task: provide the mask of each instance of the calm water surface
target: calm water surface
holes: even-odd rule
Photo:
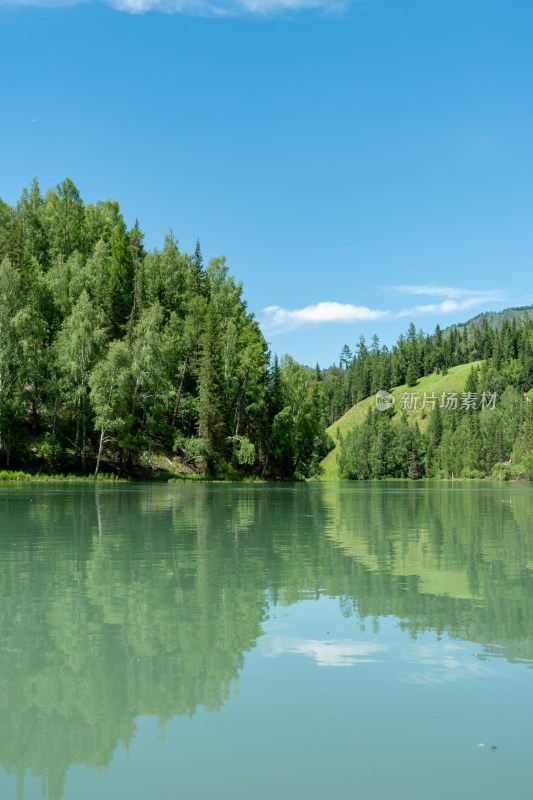
[[[456,798],[528,798],[532,797],[533,725],[533,488],[527,485],[382,483],[266,486],[193,485],[17,485],[0,487],[0,797],[68,799],[245,800],[338,798],[428,800]]]

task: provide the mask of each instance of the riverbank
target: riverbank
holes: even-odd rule
[[[309,479],[298,479],[284,480],[273,478],[268,479],[257,476],[246,476],[222,479],[214,477],[204,476],[197,473],[183,473],[179,475],[173,475],[169,473],[156,473],[150,477],[130,476],[121,477],[117,475],[108,473],[100,473],[96,476],[92,475],[31,473],[19,470],[1,470],[0,475],[0,483],[12,482],[39,482],[126,483],[171,483],[193,482],[226,484],[237,483],[260,484],[269,485],[288,482],[303,482],[320,484],[329,483],[336,483],[344,479],[328,477],[316,477]],[[416,479],[396,478],[379,479],[375,478],[353,481],[353,483],[381,482],[384,480],[402,482],[408,480],[413,483],[469,483],[473,481],[482,481],[490,483],[503,483],[507,482],[522,483],[532,482],[523,476],[513,476],[508,474],[504,476],[436,477],[425,477]]]
[[[0,482],[84,482],[140,483],[144,482],[159,483],[201,482],[218,483],[260,483],[269,484],[283,482],[276,479],[268,479],[257,476],[244,476],[223,479],[201,475],[197,473],[183,473],[179,475],[174,475],[170,473],[155,473],[151,477],[131,476],[120,476],[108,473],[100,473],[96,475],[59,474],[31,473],[19,470],[1,470],[0,475]]]

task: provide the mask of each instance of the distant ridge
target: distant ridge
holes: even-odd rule
[[[468,327],[472,323],[480,328],[485,318],[490,328],[500,330],[504,320],[507,319],[511,322],[514,316],[520,318],[524,313],[529,317],[533,317],[533,305],[517,307],[510,307],[499,312],[489,311],[483,312],[470,319],[465,322],[458,323],[447,327],[443,332],[445,336],[454,327],[461,332],[464,327]]]

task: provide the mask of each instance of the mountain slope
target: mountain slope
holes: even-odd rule
[[[396,403],[395,407],[399,408],[402,392],[418,392],[421,399],[425,391],[429,395],[433,392],[438,397],[444,392],[462,392],[468,375],[473,366],[480,364],[482,362],[474,362],[450,368],[446,375],[434,374],[420,378],[415,386],[402,385],[391,390],[391,394],[395,397]],[[337,446],[322,460],[321,465],[324,469],[323,480],[333,480],[339,477],[337,461],[337,456],[340,450],[339,441],[340,435],[345,436],[364,420],[369,407],[376,404],[375,394],[356,404],[345,414],[329,427],[327,431]],[[416,417],[422,430],[427,426],[428,418],[427,412],[419,411],[408,411],[410,418]]]
[[[533,305],[528,306],[514,307],[510,307],[499,312],[493,312],[491,311],[483,312],[468,320],[448,327],[443,331],[443,335],[447,335],[453,326],[461,333],[464,327],[469,327],[471,323],[479,327],[482,325],[484,319],[486,318],[488,323],[489,327],[500,330],[505,319],[508,319],[510,323],[515,316],[518,322],[524,315],[529,318],[533,317]]]

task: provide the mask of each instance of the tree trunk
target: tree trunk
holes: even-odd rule
[[[239,431],[241,415],[242,402],[242,398],[238,401],[237,409],[235,426],[234,433],[235,438],[239,435]]]
[[[150,433],[150,436],[149,445],[146,458],[145,475],[148,476],[149,471],[152,465],[151,464],[151,453],[152,449],[153,433]]]
[[[133,321],[135,321],[135,318],[137,306],[138,278],[138,270],[139,266],[138,255],[138,246],[136,246],[133,251],[134,265],[134,281],[133,302],[133,306],[132,313]]]
[[[184,363],[182,375],[180,383],[177,391],[176,396],[174,411],[172,420],[171,427],[175,427],[177,415],[179,407],[183,385],[187,369],[188,357],[186,357]]]
[[[99,471],[99,467],[103,448],[104,437],[104,433],[105,431],[103,425],[101,429],[101,430],[99,446],[96,465],[95,471],[94,475],[97,476]]]
[[[82,468],[82,472],[85,473],[86,469],[86,409],[85,396],[83,396],[82,401],[82,450],[81,454]]]
[[[78,398],[78,410],[76,422],[76,427],[75,444],[74,442],[75,450],[75,456],[77,456],[79,451],[79,444],[80,428],[81,402],[81,398]]]

